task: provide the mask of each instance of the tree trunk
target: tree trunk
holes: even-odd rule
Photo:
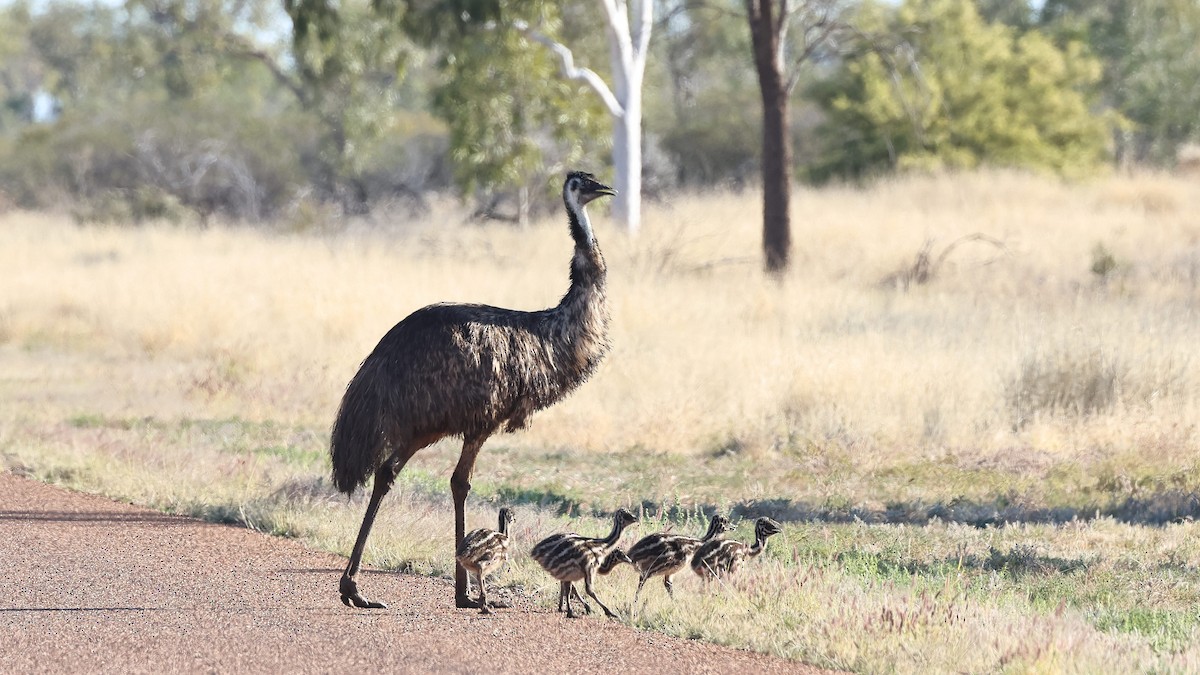
[[[633,16],[629,16],[629,8],[623,0],[615,2],[605,0],[601,3],[606,12],[613,86],[612,92],[620,108],[609,107],[613,123],[613,143],[614,187],[617,192],[611,203],[613,217],[622,225],[628,234],[635,235],[640,229],[642,169],[642,88],[653,0],[638,0],[633,7]]]
[[[745,0],[751,33],[755,64],[758,77],[763,108],[762,149],[763,225],[763,244],[765,267],[770,274],[781,275],[788,269],[791,247],[789,210],[791,174],[791,150],[788,129],[788,93],[784,76],[780,43],[786,16],[785,7],[775,4],[777,0]]]
[[[612,201],[612,213],[614,218],[623,225],[628,234],[633,235],[640,229],[642,169],[640,89],[631,91],[630,97],[626,99],[623,115],[613,115],[614,132],[612,153],[614,169],[614,187],[617,192]]]

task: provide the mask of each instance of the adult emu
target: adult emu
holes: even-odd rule
[[[509,433],[525,426],[530,415],[559,401],[588,378],[608,350],[608,315],[605,296],[606,266],[584,207],[592,200],[615,192],[585,172],[568,173],[562,192],[574,244],[569,289],[556,307],[530,312],[472,304],[434,304],[415,311],[388,331],[349,382],[332,428],[331,451],[334,484],[348,495],[374,474],[373,490],[347,567],[340,581],[341,600],[348,606],[383,609],[386,605],[363,598],[356,583],[364,547],[381,501],[406,463],[417,451],[442,438],[461,436],[465,441],[450,483],[455,509],[455,549],[464,538],[464,508],[477,455],[486,439],[502,427]],[[468,598],[466,570],[456,564],[455,599],[457,608],[479,607],[478,602]]]

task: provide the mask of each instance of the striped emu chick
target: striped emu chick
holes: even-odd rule
[[[635,605],[645,582],[655,576],[663,575],[663,583],[669,595],[673,597],[673,589],[672,576],[686,566],[689,560],[702,545],[717,539],[724,533],[732,529],[730,522],[725,516],[717,514],[712,517],[707,531],[701,539],[663,532],[648,535],[637,542],[629,551],[629,556],[640,575],[638,587],[633,600]]]
[[[617,548],[617,544],[624,530],[639,519],[625,509],[619,509],[613,516],[613,528],[609,535],[603,538],[591,538],[573,533],[551,535],[537,544],[531,551],[531,555],[549,574],[560,582],[560,612],[565,598],[567,616],[573,618],[577,617],[571,605],[571,595],[579,596],[573,585],[576,581],[583,580],[586,593],[602,608],[609,618],[617,617],[594,593],[594,581],[602,566],[607,565],[607,571],[623,560],[616,556],[611,556]]]
[[[491,614],[490,607],[506,607],[507,605],[493,602],[489,605],[486,595],[485,579],[489,574],[503,566],[508,560],[508,549],[509,543],[508,526],[515,519],[511,509],[506,507],[499,510],[498,530],[479,528],[466,534],[456,550],[456,560],[469,574],[474,575],[479,585],[479,603],[481,614]],[[467,593],[471,593],[468,584]]]
[[[741,542],[729,540],[714,540],[704,544],[696,551],[691,562],[691,566],[694,572],[706,581],[733,573],[744,558],[758,556],[765,550],[767,539],[781,531],[779,523],[767,517],[760,517],[755,522],[755,542],[752,546]]]
[[[608,554],[597,570],[598,575],[607,575],[620,564],[633,562],[623,550],[617,548]],[[575,600],[582,604],[585,611],[591,613],[591,608],[579,594],[576,588],[566,582],[561,582],[558,609],[559,613],[563,611],[563,606],[568,594]]]

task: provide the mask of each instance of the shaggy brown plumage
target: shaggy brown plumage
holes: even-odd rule
[[[571,605],[571,597],[579,597],[573,586],[574,582],[582,580],[587,594],[602,608],[609,618],[617,617],[596,595],[593,586],[597,574],[606,574],[618,563],[630,560],[626,554],[613,555],[623,531],[639,519],[624,508],[614,513],[613,528],[609,535],[603,538],[592,538],[572,533],[551,535],[537,544],[531,551],[531,555],[549,574],[560,582],[559,612],[565,599],[567,616],[573,618],[577,616]],[[590,608],[584,603],[586,609],[590,612]]]
[[[499,569],[507,562],[509,545],[508,526],[515,519],[511,509],[504,507],[499,510],[498,529],[480,528],[467,533],[456,549],[456,561],[470,574],[474,574],[479,585],[479,606],[482,614],[489,614],[491,606],[507,606],[493,603],[490,607],[486,595],[485,578],[492,572]],[[468,596],[470,591],[468,578]]]
[[[512,431],[525,426],[531,413],[556,403],[586,380],[609,349],[605,289],[606,267],[584,207],[592,200],[615,192],[584,172],[570,172],[564,183],[563,198],[574,243],[569,289],[556,307],[532,312],[469,304],[435,304],[415,311],[388,331],[349,382],[332,429],[331,456],[335,487],[349,494],[374,474],[374,486],[356,542],[339,588],[344,604],[370,608],[385,607],[383,603],[369,601],[359,594],[356,579],[365,544],[380,504],[401,469],[416,451],[444,437],[463,436],[463,449],[450,481],[455,508],[455,547],[464,537],[464,508],[475,461],[484,441],[497,430]],[[457,566],[455,590],[457,607],[476,607],[467,596],[465,569]]]
[[[751,546],[741,542],[729,540],[716,540],[706,543],[697,550],[692,559],[691,566],[694,572],[706,581],[733,573],[744,558],[758,556],[765,550],[767,539],[783,530],[778,522],[766,517],[756,519],[755,528],[755,544]]]
[[[634,597],[634,606],[647,580],[655,576],[662,575],[664,585],[669,595],[673,596],[673,587],[672,576],[687,565],[694,553],[704,544],[716,539],[723,533],[732,529],[729,520],[724,516],[717,514],[712,517],[707,531],[702,538],[697,538],[663,532],[648,535],[637,542],[628,552],[633,565],[639,572],[640,576],[637,590]]]

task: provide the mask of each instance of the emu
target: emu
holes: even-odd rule
[[[646,581],[655,576],[662,575],[664,584],[669,596],[673,597],[673,587],[672,576],[687,565],[690,559],[701,546],[720,537],[720,535],[732,529],[730,522],[725,516],[717,514],[712,517],[706,534],[701,539],[661,532],[648,535],[637,542],[628,552],[634,567],[638,569],[640,576],[633,602],[634,606]]]
[[[480,588],[478,603],[482,614],[491,614],[486,594],[485,578],[492,572],[503,566],[508,561],[508,547],[509,543],[508,526],[515,520],[511,509],[504,507],[499,510],[498,529],[480,528],[466,534],[456,550],[456,561],[470,574],[475,576]],[[468,579],[468,596],[470,591],[470,584]]]
[[[613,556],[622,533],[630,525],[638,521],[637,517],[622,507],[613,516],[613,529],[605,538],[593,538],[571,533],[550,535],[534,546],[530,554],[550,575],[560,582],[559,611],[565,598],[568,618],[577,617],[570,604],[571,596],[579,597],[573,586],[573,582],[582,580],[587,594],[598,604],[608,617],[613,618],[617,616],[596,596],[593,588],[596,575],[603,566],[606,574],[619,562],[628,559],[628,555]],[[584,603],[590,613],[590,608]]]
[[[758,557],[765,549],[768,538],[782,531],[781,525],[768,517],[759,517],[755,523],[755,542],[753,546],[738,541],[722,540],[709,541],[697,550],[691,562],[691,566],[694,572],[706,581],[735,572],[742,560],[748,557]]]
[[[560,585],[560,591],[558,603],[558,612],[564,612],[564,600],[567,604],[570,611],[569,602],[572,598],[581,603],[586,613],[591,613],[591,607],[580,595],[573,583],[562,581]],[[631,557],[618,547],[607,555],[596,570],[597,575],[607,575],[620,564],[624,563],[633,564]]]
[[[608,351],[608,313],[605,294],[606,266],[584,206],[594,200],[616,192],[587,173],[572,171],[565,178],[562,193],[574,246],[569,272],[570,286],[557,306],[539,311],[527,312],[475,304],[434,304],[415,311],[386,333],[349,382],[331,430],[332,481],[341,492],[350,494],[373,474],[374,485],[351,556],[338,586],[344,604],[361,608],[383,608],[387,605],[361,596],[356,579],[364,548],[381,502],[407,461],[419,450],[445,437],[463,437],[462,452],[449,482],[455,509],[455,549],[464,539],[464,507],[477,456],[486,439],[500,429],[509,432],[525,427],[530,415],[555,403],[584,383]],[[466,569],[456,564],[455,601],[458,608],[478,608],[478,601],[468,598]]]

